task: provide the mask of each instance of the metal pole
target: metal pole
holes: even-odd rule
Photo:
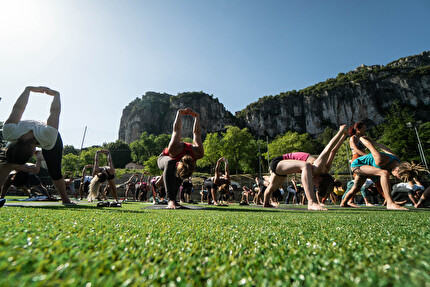
[[[427,170],[428,170],[428,167],[425,156],[422,146],[419,136],[418,132],[415,126],[414,125],[414,130],[415,130],[418,141],[418,147],[422,161],[424,164]]]
[[[268,168],[268,172],[270,167],[269,156],[269,140],[268,136],[266,136],[267,144],[267,156]]]
[[[261,178],[261,158],[260,143],[260,139],[258,134],[258,152],[259,156],[258,160],[259,170],[259,178]]]
[[[352,172],[350,167],[349,152],[349,147],[347,143],[348,142],[345,142],[347,154],[347,164],[350,175],[351,180],[353,180],[353,177]]]
[[[85,126],[84,132],[81,144],[79,157],[76,169],[77,171],[78,172],[80,162],[81,158],[82,151],[85,138],[87,129],[87,126]]]

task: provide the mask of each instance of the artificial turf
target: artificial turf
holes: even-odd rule
[[[310,212],[306,208],[280,209],[276,210],[234,205],[227,207],[215,207],[205,210],[159,210],[147,209],[143,203],[124,203],[121,208],[98,208],[94,205],[60,206],[4,206],[0,211],[0,286],[156,286],[160,285],[197,286],[290,286],[430,286],[430,210],[391,211],[379,208],[344,209],[329,206],[327,212]]]

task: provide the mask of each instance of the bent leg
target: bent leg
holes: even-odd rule
[[[111,191],[112,191],[112,194],[116,202],[117,200],[118,202],[117,194],[117,190],[116,188],[114,179],[109,180],[107,181]]]
[[[284,181],[285,181],[285,177],[277,175],[274,173],[272,173],[269,180],[269,186],[265,189],[263,197],[264,198],[264,202],[263,206],[266,207],[278,207],[276,206],[271,204],[271,199],[272,193],[280,187],[281,187]],[[258,198],[257,200],[257,205],[258,203]]]
[[[371,153],[376,165],[381,166],[383,166],[389,163],[392,160],[388,156],[379,152],[375,147],[370,140],[365,137],[361,137],[360,140],[366,147]]]
[[[367,177],[366,176],[361,174],[357,174],[357,176],[354,182],[354,184],[352,188],[344,194],[340,206],[343,207],[357,207],[349,203],[355,196],[357,192],[361,189],[361,187],[365,182]]]
[[[393,200],[391,196],[390,178],[390,174],[388,171],[384,170],[371,166],[364,165],[359,168],[359,169],[355,171],[360,175],[374,176],[378,176],[380,177],[380,181],[384,196],[386,200],[387,204],[387,209],[403,210],[407,210],[407,209],[396,204]]]
[[[337,133],[330,141],[318,157],[312,164],[315,166],[314,171],[314,173],[327,173],[326,168],[326,164],[327,166],[328,162],[330,167],[331,165],[332,160],[333,161],[335,153],[336,153],[340,146],[340,145],[346,137],[346,125],[342,125]],[[333,155],[332,156],[331,161],[329,161],[330,155]],[[334,153],[332,154],[332,150]]]

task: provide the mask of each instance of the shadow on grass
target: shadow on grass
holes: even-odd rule
[[[265,208],[261,205],[257,206],[235,206],[231,205],[222,207],[210,206],[201,204],[203,205],[183,205],[187,208],[177,209],[178,210],[198,210],[238,212],[265,213],[281,212],[296,213],[308,213],[320,214],[337,212],[357,214],[378,211],[400,212],[395,210],[388,210],[382,206],[352,208],[336,206],[325,206],[329,211],[310,211],[304,206],[290,206],[282,205],[278,208]],[[155,210],[167,210],[166,205],[153,205],[141,206],[137,205],[132,209],[127,209],[120,207],[98,207],[94,205],[87,204],[67,205],[27,205],[23,204],[17,205],[9,205],[6,207],[17,207],[35,209],[60,210],[77,210],[75,211],[83,210],[87,211],[92,210],[96,210],[113,213],[114,212],[130,214],[135,213],[139,214],[146,211]],[[430,211],[430,208],[422,208],[418,209],[411,207],[406,212],[426,212]],[[123,205],[127,205],[127,203],[123,203]]]
[[[34,205],[10,205],[7,207],[17,207],[33,209],[59,210],[77,210],[75,211],[84,210],[88,211],[91,210],[102,210],[105,212],[109,212],[128,213],[126,214],[135,213],[142,213],[142,209],[136,210],[124,209],[120,207],[98,207],[94,205],[81,205],[77,204],[79,205],[38,205],[40,206]]]

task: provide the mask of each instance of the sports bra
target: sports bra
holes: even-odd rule
[[[366,147],[360,140],[357,136],[354,135],[352,136],[358,139],[358,141],[356,145],[359,150],[364,151],[365,151]],[[355,149],[351,147],[352,152],[353,150]]]
[[[171,158],[177,162],[179,162],[182,158],[183,156],[188,154],[189,155],[195,160],[195,157],[192,148],[192,144],[184,142],[182,142],[185,146],[185,148],[176,156]],[[168,148],[165,148],[162,154],[165,155],[170,156]]]
[[[309,153],[299,152],[295,152],[293,153],[284,154],[283,156],[283,160],[293,160],[306,161],[310,155]]]

